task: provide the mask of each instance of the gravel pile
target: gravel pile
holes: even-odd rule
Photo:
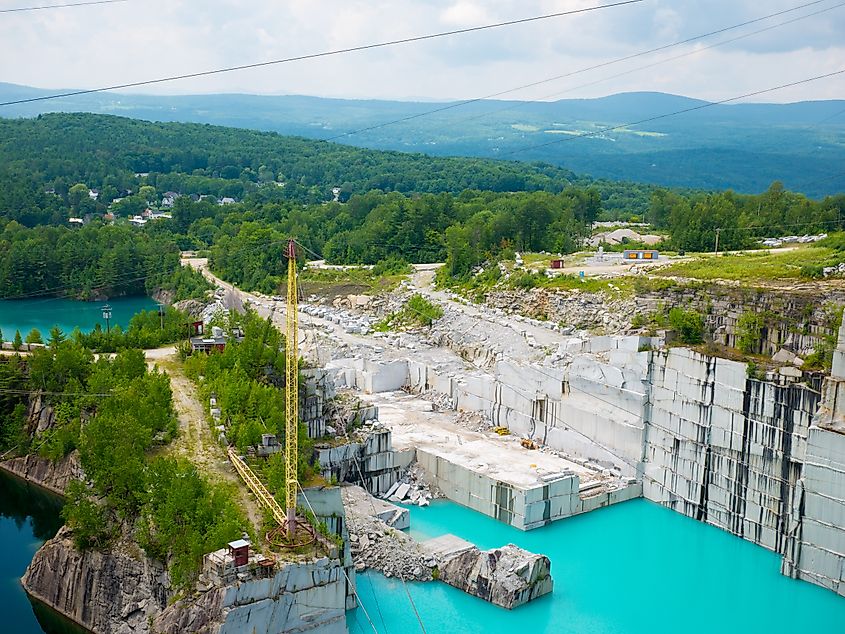
[[[492,430],[494,424],[489,419],[480,412],[472,411],[461,411],[456,418],[456,424],[472,431],[480,432],[484,432]]]

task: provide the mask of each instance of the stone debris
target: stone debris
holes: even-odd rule
[[[803,365],[804,361],[799,356],[784,348],[780,348],[772,357],[772,361],[776,363],[791,364],[799,367]]]
[[[437,561],[438,579],[461,590],[507,609],[512,609],[551,592],[554,586],[550,570],[551,562],[546,556],[532,553],[512,544],[483,552],[474,545],[453,535],[445,535],[422,543],[423,547]]]
[[[491,420],[485,416],[481,412],[473,411],[465,411],[459,412],[455,420],[456,424],[468,429],[472,431],[483,432],[492,430],[494,426]]]
[[[407,471],[402,478],[387,491],[383,497],[391,501],[417,505],[423,507],[428,505],[432,499],[444,497],[440,491],[429,483],[425,471],[415,462]]]
[[[433,579],[432,573],[436,563],[434,557],[407,534],[390,526],[376,515],[377,511],[376,507],[369,507],[367,502],[354,492],[350,492],[351,487],[344,487],[341,491],[344,503],[352,555],[356,570],[360,572],[370,568],[379,571],[387,577],[399,577],[405,580],[428,581]],[[376,500],[367,494],[370,499]]]
[[[454,409],[452,400],[450,396],[441,392],[434,390],[429,390],[419,394],[418,396],[423,399],[431,402],[434,406],[434,411],[445,411]]]
[[[608,334],[625,332],[630,329],[631,321],[639,311],[635,303],[623,297],[615,297],[607,292],[589,293],[580,290],[564,291],[551,291],[544,289],[532,289],[528,291],[520,290],[499,290],[489,293],[486,299],[486,308],[501,311],[501,314],[524,318],[532,325],[560,331],[566,327],[567,334],[584,329],[601,329]]]
[[[845,275],[845,261],[835,266],[823,267],[823,277],[832,277],[841,276]]]
[[[351,334],[368,335],[371,331],[375,320],[365,315],[354,313],[342,308],[319,305],[307,304],[304,303],[299,305],[299,311],[311,316],[330,321],[341,326],[346,333]]]

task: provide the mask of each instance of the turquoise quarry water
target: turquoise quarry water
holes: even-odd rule
[[[0,472],[0,601],[3,622],[0,631],[18,634],[77,634],[83,631],[40,604],[30,602],[20,583],[20,578],[37,550],[45,540],[53,537],[62,524],[60,517],[61,500],[36,487]]]
[[[621,634],[775,633],[804,631],[845,632],[845,600],[824,589],[780,575],[778,555],[719,530],[644,500],[635,500],[565,520],[525,533],[451,502],[438,502],[425,509],[411,508],[411,534],[422,539],[453,533],[486,549],[512,543],[551,557],[554,593],[512,611],[504,610],[439,582],[407,584],[428,633]],[[358,592],[379,633],[407,634],[421,631],[400,581],[369,572],[358,576]],[[347,618],[351,633],[373,632],[360,607]]]
[[[19,329],[23,338],[33,328],[39,329],[46,340],[52,327],[57,324],[67,335],[76,327],[86,332],[92,330],[98,322],[105,330],[106,324],[102,316],[102,306],[107,303],[112,307],[111,326],[119,325],[125,328],[133,315],[140,311],[154,308],[158,305],[151,299],[145,296],[115,298],[105,302],[90,302],[53,298],[45,298],[25,300],[0,301],[0,330],[5,341],[13,340],[15,331]]]

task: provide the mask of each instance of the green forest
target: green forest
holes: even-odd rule
[[[131,295],[151,294],[157,290],[169,290],[175,301],[201,296],[210,286],[200,275],[180,266],[180,251],[171,235],[135,231],[132,227],[92,225],[73,229],[63,226],[39,226],[28,229],[16,221],[0,221],[0,286],[6,299],[51,295],[60,295],[85,299]]]
[[[192,464],[160,453],[178,431],[168,375],[148,368],[142,350],[123,349],[113,359],[103,356],[96,360],[92,352],[72,339],[52,338],[49,347],[35,351],[26,360],[13,356],[0,361],[0,385],[22,391],[0,396],[0,450],[16,449],[19,454],[36,453],[56,461],[77,450],[88,482],[74,481],[68,487],[63,515],[79,548],[103,547],[125,533],[132,534],[148,554],[167,564],[173,582],[181,588],[195,579],[204,553],[221,547],[249,526],[228,487],[208,481]],[[30,390],[42,391],[44,403],[56,409],[56,423],[44,433],[30,438],[26,428],[26,393]]]
[[[0,121],[0,282],[11,297],[63,288],[80,297],[151,292],[152,288],[170,285],[183,296],[203,292],[203,286],[184,272],[174,281],[167,278],[178,270],[178,250],[207,251],[214,271],[248,289],[274,292],[283,273],[285,240],[294,235],[309,251],[304,257],[350,264],[374,264],[390,257],[419,262],[446,261],[451,276],[464,277],[478,265],[521,250],[567,253],[580,249],[595,220],[642,220],[668,236],[661,249],[709,252],[719,229],[722,249],[752,249],[761,237],[842,230],[845,194],[814,200],[787,190],[777,181],[760,195],[669,189],[623,182],[591,181],[550,165],[375,151],[269,133],[193,124],[153,123],[102,115],[54,114],[31,119]],[[166,211],[169,217],[130,227],[127,217],[147,208]],[[89,224],[71,229],[66,225],[70,216],[82,218]]]

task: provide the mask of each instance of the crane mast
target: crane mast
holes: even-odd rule
[[[290,540],[294,539],[296,528],[296,507],[298,488],[298,403],[298,330],[296,253],[294,240],[290,238],[287,251],[288,263],[288,282],[286,310],[286,391],[285,398],[286,415],[285,419],[286,453],[285,471],[286,475],[286,505],[287,535]]]

